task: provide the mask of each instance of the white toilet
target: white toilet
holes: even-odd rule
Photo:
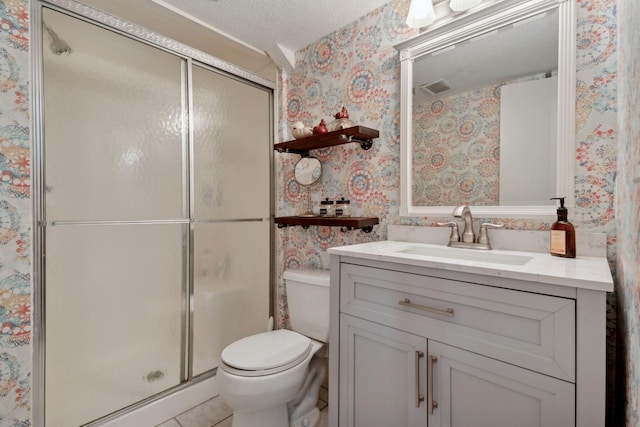
[[[292,330],[274,330],[246,337],[231,344],[224,349],[221,356],[222,362],[216,375],[221,396],[234,411],[232,427],[314,427],[320,415],[315,405],[319,388],[326,375],[326,360],[314,359],[314,363],[309,367],[313,356],[328,342],[329,324],[329,270],[286,270],[283,275],[286,285],[289,313]]]

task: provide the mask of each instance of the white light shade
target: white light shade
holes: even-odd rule
[[[434,22],[436,18],[435,12],[433,7],[432,0],[411,0],[409,11],[406,22],[409,27],[416,28],[421,28]]]
[[[452,10],[457,12],[460,11],[464,11],[473,7],[474,7],[482,2],[482,0],[450,0],[449,6]]]

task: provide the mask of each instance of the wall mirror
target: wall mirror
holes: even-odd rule
[[[313,212],[311,206],[310,194],[309,187],[320,180],[322,172],[321,162],[317,158],[311,157],[303,157],[294,165],[294,177],[297,182],[305,187],[307,194],[307,210],[297,216],[302,217],[312,217],[316,216]]]
[[[549,197],[566,196],[569,204],[573,206],[575,119],[575,6],[573,0],[515,0],[485,1],[470,13],[454,14],[445,10],[446,3],[439,3],[439,19],[418,36],[395,46],[401,53],[401,216],[449,216],[457,204],[469,204],[476,217],[554,218],[556,206]]]

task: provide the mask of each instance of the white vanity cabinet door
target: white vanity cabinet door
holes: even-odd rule
[[[341,314],[340,336],[339,425],[345,427],[427,427],[426,401],[417,400],[416,396],[426,395],[426,368],[425,357],[427,349],[427,340],[421,337],[347,315]]]
[[[437,407],[429,417],[428,427],[575,427],[575,385],[567,382],[454,347],[429,340],[428,345],[428,357],[437,360],[433,364],[433,390],[429,390],[427,398],[437,402]]]

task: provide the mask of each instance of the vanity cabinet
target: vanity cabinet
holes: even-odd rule
[[[494,271],[491,275],[457,271],[437,268],[445,264],[409,261],[414,265],[389,262],[390,256],[368,255],[369,259],[356,258],[354,247],[380,244],[380,242],[329,249],[331,255],[330,416],[329,427],[401,427],[406,426],[499,427],[604,426],[605,292],[546,283],[542,273],[540,282],[510,278]]]
[[[428,340],[428,360],[431,366],[433,388],[427,398],[431,398],[437,406],[429,416],[427,426],[434,427],[456,426],[525,427],[575,426],[575,388],[574,384],[452,346]]]
[[[341,318],[341,339],[340,366],[345,368],[344,377],[340,379],[340,426],[368,427],[375,426],[401,426],[414,427],[435,426],[510,426],[527,427],[575,425],[575,388],[573,384],[455,347],[342,313]]]
[[[427,352],[427,340],[422,337],[345,314],[341,314],[341,339],[340,365],[345,371],[339,383],[341,397],[340,414],[340,426],[368,427],[379,426],[403,426],[412,427],[427,426],[427,413],[424,401],[424,389],[418,390],[420,384],[425,384],[426,376],[425,356]]]

